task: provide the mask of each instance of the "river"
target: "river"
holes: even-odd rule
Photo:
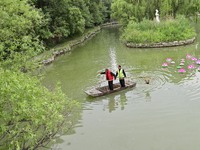
[[[45,68],[45,75],[43,82],[48,88],[52,88],[59,81],[61,84],[63,92],[71,98],[78,100],[82,105],[81,117],[74,129],[73,133],[62,135],[52,147],[52,149],[66,150],[200,150],[200,145],[199,141],[200,137],[200,73],[197,69],[198,67],[193,60],[185,58],[188,54],[193,57],[200,58],[200,47],[198,38],[196,42],[192,45],[168,48],[134,49],[127,48],[119,39],[120,33],[117,28],[106,28],[90,40],[72,50],[71,52],[56,59],[56,61]],[[137,83],[135,88],[97,98],[90,98],[83,92],[93,86],[99,86],[105,84],[105,75],[99,75],[99,71],[104,71],[105,68],[110,68],[114,73],[119,63],[126,72],[128,77]],[[180,63],[181,59],[185,59],[184,67],[187,73],[179,73],[177,67]],[[161,67],[167,58],[171,58],[176,64],[170,64],[165,68]],[[150,79],[150,84],[145,84],[144,79],[146,78]],[[192,69],[186,68],[193,63],[196,68]]]

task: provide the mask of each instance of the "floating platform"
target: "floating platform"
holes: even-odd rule
[[[108,85],[99,87],[93,88],[89,90],[85,91],[86,94],[93,97],[97,97],[113,93],[118,92],[124,90],[128,88],[131,88],[136,86],[136,83],[132,81],[125,80],[125,87],[122,87],[121,89],[120,83],[114,83],[113,86],[113,90],[109,90]]]

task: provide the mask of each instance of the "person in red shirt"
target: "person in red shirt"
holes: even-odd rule
[[[116,77],[115,74],[108,69],[105,69],[105,72],[101,72],[100,74],[105,74],[106,75],[106,79],[108,82],[108,86],[110,90],[113,90],[113,81]]]

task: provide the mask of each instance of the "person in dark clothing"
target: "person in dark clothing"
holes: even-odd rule
[[[117,78],[116,77],[115,74],[108,69],[105,69],[105,72],[101,72],[100,74],[106,74],[106,79],[108,82],[108,86],[110,90],[113,90],[113,79]]]
[[[119,79],[119,80],[121,87],[125,87],[125,82],[124,78],[126,77],[126,73],[125,73],[124,69],[121,68],[121,65],[118,65],[118,69],[116,73],[116,77],[120,78]]]

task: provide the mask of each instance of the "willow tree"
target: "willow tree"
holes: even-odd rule
[[[141,21],[142,19],[145,15],[145,9],[144,4],[145,4],[143,0],[114,0],[111,7],[112,11],[112,18],[115,19],[119,20],[122,24],[126,25],[130,20]]]
[[[126,25],[128,22],[134,20],[138,22],[142,21],[145,18],[153,20],[155,16],[155,10],[158,9],[161,17],[165,18],[166,17],[171,17],[175,18],[177,14],[180,14],[188,16],[189,15],[194,15],[198,12],[200,11],[200,1],[198,0],[147,0],[149,1],[141,0],[113,0],[111,8],[112,8],[112,17],[117,20]]]
[[[193,3],[188,2],[186,5],[187,8],[185,12],[184,10],[181,11],[186,13],[186,16],[190,16],[194,15],[195,17],[196,22],[198,17],[198,16],[200,12],[200,1],[198,0],[193,0]]]
[[[186,0],[164,0],[162,1],[161,2],[160,9],[162,17],[163,16],[172,16],[170,17],[176,18],[176,15],[179,14],[184,14],[185,16],[185,12],[181,11],[184,9],[185,11],[187,8],[188,1]]]

